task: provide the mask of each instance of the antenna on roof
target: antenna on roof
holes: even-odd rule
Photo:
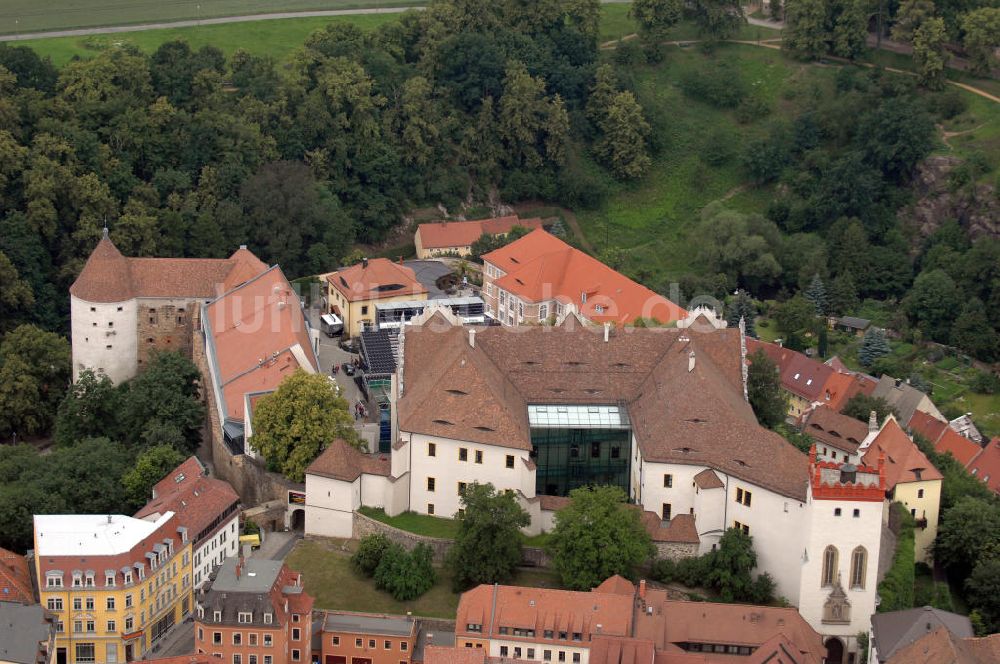
[[[107,217],[105,214],[104,219],[104,221],[102,233],[102,237],[105,239],[109,239],[109,231],[107,223]]]

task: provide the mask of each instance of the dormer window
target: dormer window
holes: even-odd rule
[[[63,573],[60,571],[51,571],[46,573],[46,588],[59,588],[63,587]]]
[[[72,576],[72,587],[76,588],[78,587],[82,587],[83,583],[82,582],[82,574],[79,572],[74,572]]]
[[[252,612],[238,612],[238,623],[252,623]]]
[[[132,575],[131,571],[129,571],[124,573],[123,577],[123,582],[127,585],[132,583]]]
[[[88,571],[85,576],[85,584],[84,582],[85,587],[95,587],[95,576],[94,572]]]
[[[106,587],[114,587],[116,584],[116,575],[112,572],[106,572],[106,578],[105,583]]]
[[[216,622],[221,622],[222,620],[222,612],[217,610],[213,612],[213,621]]]
[[[264,613],[264,624],[272,624],[273,618],[273,614],[268,612],[269,613]]]

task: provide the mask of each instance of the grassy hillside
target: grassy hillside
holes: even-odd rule
[[[103,0],[99,3],[89,0],[4,0],[0,5],[0,34],[147,23],[183,20],[193,20],[226,16],[279,12],[379,7],[396,7],[423,4],[415,0],[169,0],[165,2],[156,0]]]

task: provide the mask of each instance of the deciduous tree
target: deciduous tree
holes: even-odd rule
[[[253,412],[253,436],[249,442],[267,462],[270,469],[281,473],[293,481],[303,482],[306,467],[336,438],[341,438],[356,446],[362,445],[353,429],[353,420],[348,411],[347,402],[336,394],[330,380],[322,374],[308,374],[298,369],[293,375],[286,377],[274,393],[261,398]]]
[[[794,0],[786,5],[785,12],[785,28],[783,32],[783,47],[804,58],[815,59],[825,54],[828,50],[830,37],[827,25],[828,17],[827,6],[825,0]]]
[[[567,507],[557,512],[550,545],[554,558],[554,565],[565,587],[577,590],[594,588],[607,578],[616,574],[632,578],[636,567],[654,554],[650,537],[641,524],[639,511],[628,507],[625,494],[619,487],[598,486],[575,489],[570,494],[572,501]]]
[[[453,574],[453,586],[457,592],[479,584],[508,583],[522,558],[520,529],[529,525],[530,517],[518,503],[513,493],[508,491],[497,491],[492,484],[473,483],[467,486],[461,497],[462,510],[458,515],[459,529],[449,553],[448,562]]]
[[[51,428],[59,402],[64,394],[70,375],[70,346],[66,339],[54,333],[42,330],[32,325],[21,325],[5,334],[0,341],[0,436],[9,437],[16,433],[22,437],[47,433]]]
[[[943,87],[945,78],[945,69],[947,58],[945,47],[947,34],[944,21],[940,18],[929,18],[913,31],[913,56],[917,71],[920,84],[925,87],[936,90]]]
[[[981,76],[986,75],[997,66],[997,57],[996,53],[1000,39],[1000,7],[983,7],[966,13],[962,20],[963,44],[969,56],[973,72]]]
[[[623,179],[635,179],[644,174],[651,164],[647,149],[647,139],[651,130],[642,109],[632,92],[623,90],[614,96],[599,124],[603,134],[595,145],[595,151],[616,177]]]
[[[138,509],[152,498],[152,487],[183,462],[185,458],[183,454],[171,445],[160,445],[150,448],[141,453],[138,457],[133,468],[123,475],[122,480],[127,499],[134,509]]]

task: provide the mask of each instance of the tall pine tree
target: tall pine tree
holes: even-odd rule
[[[727,319],[727,323],[730,328],[734,328],[738,327],[741,317],[744,319],[746,328],[746,335],[757,338],[755,323],[756,310],[752,299],[745,290],[740,289],[737,293],[729,308]]]
[[[815,307],[817,315],[823,315],[827,312],[829,304],[825,284],[818,273],[814,275],[810,284],[804,295]]]
[[[865,333],[859,353],[859,360],[861,364],[867,367],[871,367],[878,359],[888,354],[891,349],[887,338],[884,331],[878,328],[872,327]]]

